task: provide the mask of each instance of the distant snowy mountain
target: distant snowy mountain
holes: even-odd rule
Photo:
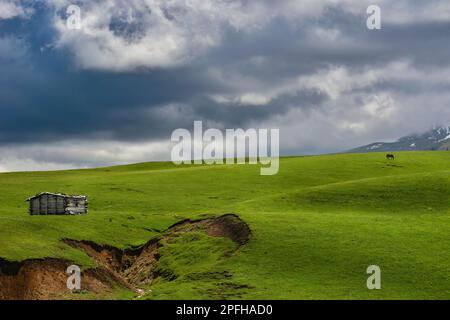
[[[439,127],[419,135],[412,135],[401,138],[395,142],[390,143],[382,142],[377,142],[350,150],[349,152],[355,153],[374,152],[397,151],[431,150],[450,150],[450,126],[446,127]]]

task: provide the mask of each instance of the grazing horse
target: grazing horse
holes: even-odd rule
[[[386,157],[387,160],[395,160],[395,156],[392,154],[387,154]]]

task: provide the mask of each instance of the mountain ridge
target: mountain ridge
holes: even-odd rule
[[[384,152],[395,151],[422,151],[445,150],[450,150],[450,125],[448,126],[442,126],[433,128],[433,129],[421,134],[415,134],[402,137],[394,142],[376,142],[346,151],[349,153]]]

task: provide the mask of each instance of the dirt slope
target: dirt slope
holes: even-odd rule
[[[159,275],[154,270],[159,257],[159,249],[162,245],[163,240],[172,237],[181,232],[189,232],[199,230],[205,231],[208,235],[216,237],[228,237],[240,246],[249,241],[250,231],[248,225],[237,216],[232,214],[228,214],[217,218],[198,220],[184,220],[172,226],[159,237],[152,239],[140,248],[121,250],[117,248],[105,245],[101,245],[88,241],[79,241],[67,239],[62,240],[67,244],[84,251],[97,263],[98,267],[83,271],[81,282],[82,286],[81,291],[99,298],[111,298],[115,288],[121,288],[133,291],[137,294],[141,293],[137,286],[150,283]],[[66,286],[68,275],[65,271],[72,262],[55,259],[45,259],[41,260],[29,260],[21,262],[11,262],[0,260],[0,299],[18,300],[55,299],[74,298]],[[76,298],[80,298],[79,294]]]

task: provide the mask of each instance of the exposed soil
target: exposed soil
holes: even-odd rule
[[[151,240],[140,248],[122,250],[108,245],[99,245],[90,241],[79,241],[67,239],[63,240],[66,244],[84,251],[97,263],[98,267],[82,271],[81,292],[85,292],[98,298],[110,298],[115,288],[120,287],[128,289],[140,294],[143,293],[137,287],[144,284],[149,284],[160,275],[154,270],[159,258],[159,249],[162,245],[162,241],[182,232],[189,232],[197,230],[204,230],[208,235],[216,237],[228,237],[240,246],[249,241],[250,231],[248,225],[237,216],[232,214],[228,214],[217,218],[198,220],[184,220],[172,226],[160,236]],[[17,300],[54,299],[75,298],[67,288],[66,283],[68,276],[65,269],[73,263],[66,261],[54,259],[30,260],[22,262],[10,262],[0,259],[0,300],[9,299]],[[75,297],[82,298],[82,294]]]
[[[69,293],[66,284],[69,275],[66,272],[67,267],[71,265],[71,262],[55,259],[44,259],[42,260],[28,260],[15,266],[16,270],[12,273],[11,265],[6,262],[2,262],[0,277],[0,300],[38,300],[63,299],[65,294]],[[82,272],[81,281],[81,292],[88,292],[99,297],[103,297],[107,298],[109,294],[113,294],[113,288],[118,285],[132,289],[130,285],[115,275],[110,273],[107,269],[99,267]],[[8,269],[7,274],[3,272],[4,266]]]
[[[227,237],[240,245],[242,245],[248,242],[251,232],[247,224],[236,215],[228,214],[217,218],[212,219],[194,220],[185,220],[178,223],[169,228],[169,230],[177,232],[178,231],[190,231],[200,227],[205,229],[208,235],[216,237]]]

